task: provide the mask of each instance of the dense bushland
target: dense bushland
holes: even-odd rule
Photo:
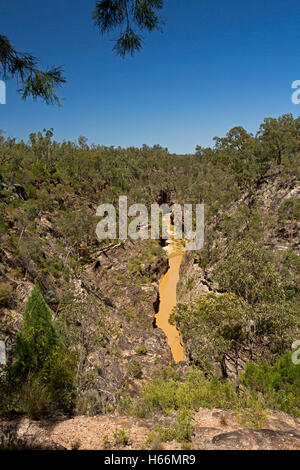
[[[108,315],[104,307],[101,311],[93,295],[80,298],[75,295],[73,281],[82,277],[86,267],[94,261],[94,254],[101,246],[95,235],[96,207],[104,202],[118,203],[119,195],[127,195],[129,204],[141,202],[149,206],[152,202],[205,203],[206,217],[206,242],[204,248],[194,255],[194,262],[199,263],[217,292],[178,305],[170,320],[179,327],[190,362],[197,368],[184,380],[172,377],[154,379],[134,405],[127,396],[121,399],[120,406],[139,415],[147,415],[155,410],[167,413],[174,409],[182,412],[178,430],[189,435],[188,414],[199,406],[218,406],[222,408],[248,409],[259,405],[258,416],[264,407],[273,407],[298,415],[299,399],[297,390],[298,370],[284,353],[300,335],[300,316],[299,197],[293,195],[265,214],[257,193],[265,182],[276,183],[278,187],[294,187],[299,184],[300,118],[284,115],[277,119],[266,119],[255,136],[238,127],[231,129],[223,139],[216,136],[214,148],[197,147],[195,155],[173,155],[160,146],[125,149],[88,144],[86,138],[80,136],[77,142],[55,142],[52,129],[30,135],[28,143],[0,136],[0,309],[22,311],[19,295],[15,288],[20,278],[38,282],[26,306],[22,332],[18,335],[14,351],[15,360],[6,374],[8,382],[1,381],[3,412],[14,409],[36,417],[55,409],[67,410],[82,409],[74,399],[74,390],[84,394],[90,379],[85,369],[88,355],[94,347],[109,343]],[[128,259],[128,279],[138,274],[140,285],[154,279],[154,272],[142,273],[143,257]],[[133,361],[128,375],[139,380],[143,379],[141,368]],[[279,250],[265,242],[267,237],[285,241],[285,250]],[[150,246],[146,257],[152,260],[160,255],[159,246]],[[86,335],[86,310],[95,328]],[[111,298],[105,300],[107,307],[114,305]],[[228,358],[234,370],[228,370]],[[234,385],[229,379],[234,372]]]

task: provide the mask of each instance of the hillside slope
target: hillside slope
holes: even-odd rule
[[[91,444],[84,442],[82,448],[106,445],[94,437],[94,424],[104,424],[110,429],[109,441],[112,446],[113,427],[125,424],[137,436],[142,428],[149,428],[151,445],[234,448],[296,448],[299,444],[299,402],[300,368],[291,361],[292,343],[300,338],[300,174],[299,155],[300,122],[287,115],[274,121],[266,120],[255,137],[240,128],[234,128],[223,138],[216,138],[215,148],[198,148],[195,155],[177,156],[158,146],[122,149],[88,146],[82,138],[78,143],[53,141],[51,132],[31,134],[29,144],[0,137],[0,340],[5,341],[8,363],[1,367],[1,415],[4,419],[27,416],[44,420],[60,434],[76,431],[71,439],[57,439],[48,428],[47,437],[68,448],[81,437],[80,425],[91,430]],[[206,240],[202,251],[186,252],[181,266],[177,306],[170,319],[179,329],[186,360],[175,365],[164,333],[155,325],[155,315],[159,305],[158,282],[169,267],[162,240],[142,241],[98,240],[95,233],[97,221],[96,209],[102,202],[111,202],[118,210],[118,197],[127,194],[129,203],[142,202],[149,208],[151,203],[205,203]],[[29,303],[36,283],[41,292],[35,294],[46,313],[50,311],[50,322],[60,348],[53,348],[45,358],[30,339],[36,330],[25,331]],[[23,352],[34,355],[37,366],[15,367]],[[69,379],[69,389],[57,379],[59,370]],[[76,367],[67,367],[69,356],[76,360]],[[135,436],[133,446],[147,445]],[[216,423],[217,410],[223,410],[224,416]],[[39,309],[33,309],[37,319],[35,327],[39,326]],[[243,447],[235,442],[242,438]],[[63,404],[57,399],[64,396]]]

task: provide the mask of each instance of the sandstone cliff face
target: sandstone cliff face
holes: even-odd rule
[[[291,248],[300,255],[300,222],[299,218],[291,222],[288,220],[278,228],[279,211],[285,201],[292,199],[300,200],[300,186],[299,181],[295,178],[282,178],[278,172],[268,174],[258,183],[255,191],[246,191],[240,200],[236,202],[224,213],[220,213],[213,221],[209,221],[206,226],[206,236],[212,231],[215,235],[212,248],[218,247],[222,256],[226,256],[226,245],[227,241],[226,234],[220,227],[226,216],[232,216],[240,207],[245,206],[251,210],[255,207],[261,220],[263,228],[262,239],[265,246],[275,251],[282,251]],[[206,270],[202,269],[197,257],[197,253],[191,252],[186,252],[181,268],[181,272],[180,281],[177,287],[179,302],[186,302],[191,300],[201,294],[218,290],[218,286],[212,283],[211,274],[214,265],[210,265]]]

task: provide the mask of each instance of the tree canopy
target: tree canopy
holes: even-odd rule
[[[31,95],[34,99],[40,97],[48,104],[56,103],[60,105],[60,101],[57,95],[57,88],[67,81],[63,76],[62,71],[62,67],[54,67],[45,71],[38,68],[38,59],[31,55],[15,48],[6,36],[0,34],[0,75],[6,80],[16,78],[20,85],[19,91],[24,99]]]
[[[104,34],[119,28],[119,36],[116,40],[113,49],[117,54],[123,57],[129,52],[132,56],[134,52],[138,51],[142,48],[143,38],[139,32],[145,30],[150,32],[161,27],[162,21],[157,12],[163,7],[163,0],[102,0],[97,2],[93,14],[93,19],[101,34]]]
[[[116,40],[113,49],[119,56],[124,57],[129,53],[132,55],[142,48],[143,39],[141,32],[145,30],[150,32],[161,27],[162,21],[157,12],[163,8],[163,0],[102,0],[97,2],[92,14],[94,22],[101,34],[108,33],[118,28],[119,32],[119,36]],[[55,66],[44,71],[38,66],[39,60],[32,55],[16,48],[5,35],[0,34],[0,78],[7,80],[14,78],[21,84],[18,90],[24,100],[30,96],[34,99],[40,98],[47,104],[56,104],[60,105],[61,101],[57,94],[58,88],[67,81],[63,75],[62,66]]]

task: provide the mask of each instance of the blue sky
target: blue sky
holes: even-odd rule
[[[299,116],[300,107],[291,103],[291,83],[300,78],[300,0],[252,0],[248,2],[239,0],[166,0],[162,14],[166,22],[163,33],[157,32],[147,35],[143,51],[124,60],[112,54],[112,37],[101,37],[92,23],[91,14],[95,0],[54,0],[48,3],[37,0],[16,0],[1,5],[2,34],[7,35],[14,45],[41,58],[42,66],[63,64],[68,83],[59,91],[64,100],[62,108],[28,100],[24,102],[16,92],[16,82],[7,82],[7,105],[0,105],[0,127],[7,135],[27,140],[29,133],[53,126],[56,140],[75,140],[80,134],[88,137],[90,143],[119,146],[135,146],[159,144],[173,152],[184,153],[194,152],[195,145],[210,146],[215,135],[222,136],[235,125],[241,125],[254,133],[265,117],[289,113]]]

